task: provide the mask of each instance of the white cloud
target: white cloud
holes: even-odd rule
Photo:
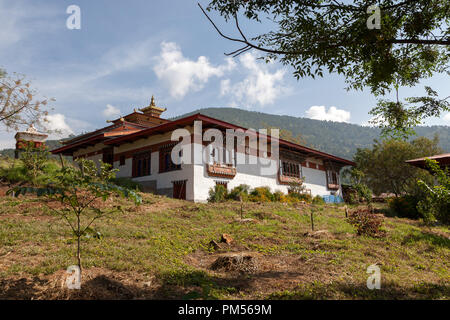
[[[258,104],[261,106],[274,103],[277,98],[289,90],[283,84],[283,80],[286,70],[280,69],[271,72],[267,64],[257,63],[256,58],[252,53],[247,53],[242,55],[239,60],[247,74],[246,79],[231,86],[229,78],[221,82],[221,96],[230,94],[234,100],[233,104],[236,104],[236,102],[254,105],[254,104]]]
[[[121,113],[120,109],[109,104],[108,103],[106,107],[102,112],[105,117],[108,118],[116,118],[120,116],[121,114]]]
[[[306,112],[307,117],[312,119],[319,120],[324,120],[338,122],[349,122],[351,114],[347,111],[340,109],[339,109],[334,106],[330,107],[327,111],[325,106],[311,106]]]
[[[161,45],[161,51],[160,55],[157,59],[157,63],[153,69],[158,78],[163,81],[168,88],[171,96],[177,99],[181,99],[190,91],[200,91],[212,76],[219,77],[223,76],[225,72],[233,69],[236,66],[233,60],[227,58],[227,63],[216,67],[211,64],[206,56],[202,56],[198,57],[197,61],[190,60],[184,57],[178,45],[172,42],[163,42]]]
[[[15,59],[21,59],[26,55],[30,54],[33,50],[29,48],[23,53],[19,57],[16,52],[19,48],[17,46],[21,41],[32,38],[36,33],[47,33],[57,31],[58,27],[53,21],[57,18],[60,13],[55,8],[44,3],[37,4],[29,1],[17,1],[0,0],[0,55],[4,55],[7,52],[15,54]]]
[[[444,121],[449,122],[450,122],[450,113],[447,113],[443,118]]]
[[[63,114],[57,113],[55,114],[51,114],[45,117],[46,121],[47,122],[44,122],[45,127],[49,130],[54,131],[58,131],[58,133],[53,134],[58,137],[64,137],[74,133],[74,132],[71,127],[67,124],[66,119],[66,118]],[[55,137],[49,137],[50,139]]]

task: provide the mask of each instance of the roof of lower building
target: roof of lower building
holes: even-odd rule
[[[426,168],[426,164],[425,159],[435,160],[442,166],[450,166],[450,153],[444,153],[446,154],[434,155],[432,156],[419,158],[405,161],[407,163],[420,168]]]

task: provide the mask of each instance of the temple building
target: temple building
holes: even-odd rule
[[[43,146],[48,136],[47,134],[42,133],[38,132],[32,125],[25,131],[19,132],[16,133],[15,138],[16,142],[15,149],[15,158],[18,159],[21,151],[22,150],[26,148],[26,144],[31,143],[34,148],[39,148]]]
[[[244,138],[245,147],[240,148],[233,142],[233,148],[227,148],[225,139],[222,148],[212,147],[212,140],[205,139],[210,128],[226,137],[227,130],[244,131],[248,129],[198,113],[173,120],[162,119],[161,115],[167,109],[156,106],[153,96],[149,105],[113,121],[109,121],[110,125],[64,142],[64,145],[51,153],[71,156],[75,159],[80,157],[109,163],[118,169],[117,177],[128,177],[140,184],[145,191],[166,195],[171,197],[199,202],[207,201],[209,190],[219,183],[229,190],[241,184],[247,184],[252,188],[266,186],[273,191],[278,190],[288,194],[291,183],[302,182],[307,192],[313,195],[328,196],[333,195],[338,197],[342,195],[339,173],[342,167],[355,165],[351,161],[284,140],[255,132],[257,143],[251,143],[250,139]],[[181,129],[185,133],[186,141],[183,137],[183,150],[179,152],[181,157],[186,149],[193,155],[202,154],[201,159],[176,163],[171,155],[181,140],[172,138],[175,131]],[[265,140],[269,143],[264,151],[260,142]],[[279,145],[276,153],[272,153],[271,145]],[[274,170],[265,170],[268,166]],[[197,129],[200,122],[201,128]]]

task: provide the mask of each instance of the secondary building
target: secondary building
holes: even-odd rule
[[[145,191],[198,202],[207,201],[209,190],[217,184],[222,184],[229,190],[241,184],[247,184],[252,188],[266,186],[273,191],[279,190],[287,194],[293,183],[302,182],[307,192],[314,196],[341,196],[342,192],[339,173],[343,166],[355,165],[351,161],[265,134],[259,131],[250,130],[224,121],[203,115],[199,113],[174,120],[162,119],[161,115],[166,109],[157,107],[153,96],[150,105],[111,122],[109,126],[77,137],[65,142],[63,147],[53,150],[52,153],[71,156],[75,159],[80,157],[109,163],[119,170],[117,176],[130,178],[139,183]]]

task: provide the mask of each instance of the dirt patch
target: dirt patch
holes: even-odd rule
[[[234,272],[247,273],[249,274],[254,273],[258,270],[259,266],[258,260],[257,256],[253,253],[247,253],[243,252],[239,253],[224,254],[220,256],[212,263],[210,268],[213,270],[223,270],[229,272]]]
[[[0,299],[14,299],[35,300],[48,299],[57,300],[80,299],[84,300],[91,299],[101,300],[136,299],[153,299],[158,285],[152,278],[146,278],[140,275],[134,274],[133,275],[115,272],[98,268],[94,268],[83,271],[82,285],[80,290],[71,290],[66,287],[65,282],[67,275],[65,271],[59,271],[49,276],[31,277],[12,277],[0,280]]]
[[[318,231],[313,231],[304,233],[305,238],[306,237],[310,237],[316,239],[333,239],[335,238],[334,235],[327,230],[316,230]]]

